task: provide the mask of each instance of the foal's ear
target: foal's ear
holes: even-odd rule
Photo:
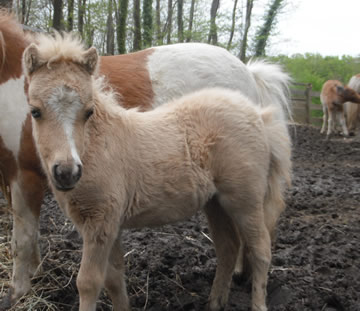
[[[28,46],[25,50],[23,54],[23,65],[25,73],[28,76],[35,72],[39,67],[43,65],[43,64],[40,60],[39,54],[37,46],[33,43],[32,44]]]
[[[81,64],[90,75],[93,75],[96,71],[98,67],[98,55],[97,51],[95,47],[92,47],[85,51],[83,55],[83,60]]]

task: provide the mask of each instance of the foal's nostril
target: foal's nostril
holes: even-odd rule
[[[77,181],[81,178],[82,174],[82,165],[77,165],[78,170],[77,171],[77,172],[74,176],[74,180]]]

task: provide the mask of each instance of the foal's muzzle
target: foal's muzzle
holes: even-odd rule
[[[74,165],[55,164],[52,168],[52,173],[55,186],[57,190],[64,191],[68,191],[74,188],[76,183],[78,182],[82,174],[82,166],[78,164],[74,166]]]

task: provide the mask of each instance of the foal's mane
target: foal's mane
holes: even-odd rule
[[[37,47],[39,61],[44,64],[50,69],[52,63],[65,61],[66,62],[71,62],[79,64],[84,62],[85,58],[85,53],[87,50],[84,44],[79,36],[73,33],[65,33],[53,32],[52,35],[41,33],[37,34],[35,38],[35,43]],[[117,107],[121,99],[121,95],[116,93],[111,87],[104,76],[99,76],[98,70],[95,70],[92,81],[92,88],[98,100],[102,106],[106,106],[108,110],[114,110],[111,106]]]
[[[84,59],[83,55],[86,49],[83,43],[80,38],[76,34],[72,33],[61,33],[54,31],[51,35],[43,33],[40,33],[35,36],[35,42],[37,46],[39,62],[46,64],[50,68],[52,63],[62,61],[68,61],[77,63],[81,63]]]

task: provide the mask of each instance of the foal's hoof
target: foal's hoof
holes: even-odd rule
[[[6,296],[3,297],[0,301],[0,311],[4,311],[10,309],[12,305],[11,297],[12,295],[12,290],[9,290],[9,291]]]

